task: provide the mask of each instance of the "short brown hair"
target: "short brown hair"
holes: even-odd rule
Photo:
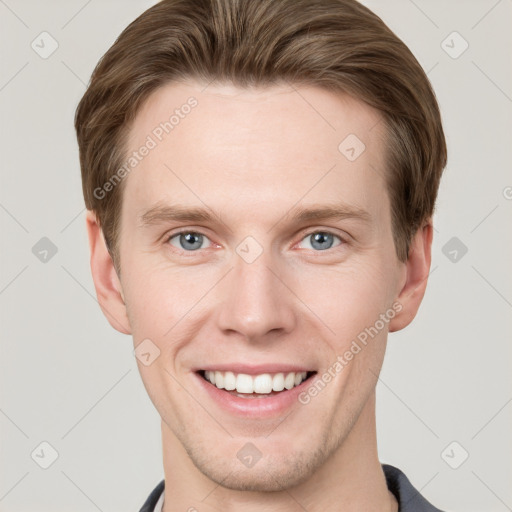
[[[386,179],[391,206],[393,234],[397,256],[402,262],[407,259],[411,238],[424,221],[432,216],[442,172],[446,164],[447,152],[438,104],[426,74],[408,48],[375,14],[354,0],[162,0],[141,15],[124,30],[94,69],[89,85],[76,110],[75,121],[79,150],[85,206],[96,213],[114,262],[119,272],[118,240],[123,182],[100,199],[95,192],[113,177],[126,158],[126,141],[132,122],[145,100],[160,86],[178,80],[228,81],[238,86],[267,86],[284,82],[322,87],[331,91],[346,93],[381,111],[387,131]]]

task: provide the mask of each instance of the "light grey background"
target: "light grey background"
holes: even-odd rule
[[[74,111],[97,61],[127,24],[155,2],[148,0],[128,1],[70,0],[64,1],[0,0],[1,66],[0,86],[1,154],[0,220],[2,231],[0,290],[1,332],[0,377],[0,511],[137,511],[163,475],[159,416],[147,396],[135,363],[131,338],[116,333],[105,320],[96,301],[89,266],[77,147],[73,126]],[[512,284],[509,270],[512,254],[510,221],[512,209],[511,145],[512,141],[511,0],[364,0],[409,46],[430,77],[439,98],[449,147],[449,162],[442,181],[435,224],[432,271],[424,302],[414,323],[402,332],[392,334],[378,389],[378,433],[380,460],[399,466],[430,501],[447,511],[512,511],[512,401],[511,342]],[[30,47],[45,30],[58,42],[58,49],[45,60]],[[50,238],[58,251],[44,263],[31,250],[42,237]],[[48,442],[58,453],[58,459],[46,470],[35,463],[51,453],[41,442]],[[466,41],[469,49],[454,59]],[[48,38],[43,48],[51,48]]]

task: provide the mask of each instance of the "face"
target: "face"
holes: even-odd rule
[[[137,361],[145,387],[162,418],[165,440],[179,446],[202,474],[230,489],[268,491],[294,486],[308,478],[343,446],[352,431],[368,428],[358,420],[371,402],[384,354],[387,335],[402,306],[396,303],[405,282],[405,265],[397,260],[392,236],[390,206],[384,179],[385,135],[379,114],[359,101],[316,88],[280,86],[246,90],[229,85],[188,83],[166,85],[152,95],[137,116],[129,134],[129,150],[145,154],[124,180],[119,252],[121,265],[120,284],[135,347],[145,347],[146,362]]]

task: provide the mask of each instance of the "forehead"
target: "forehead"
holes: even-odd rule
[[[199,205],[202,197],[214,202],[231,198],[233,206],[239,205],[249,209],[256,202],[290,206],[302,197],[316,203],[320,200],[334,202],[345,197],[358,207],[368,206],[375,209],[387,199],[384,184],[384,127],[379,113],[365,104],[348,96],[313,87],[286,85],[242,89],[229,84],[205,84],[187,82],[167,84],[152,94],[142,107],[134,121],[128,136],[128,153],[137,152],[139,159],[127,178],[123,200],[140,211],[157,202],[178,200]]]

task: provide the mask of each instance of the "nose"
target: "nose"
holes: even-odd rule
[[[233,254],[233,266],[231,270],[223,281],[217,295],[217,320],[218,326],[224,334],[235,333],[251,342],[260,342],[264,339],[274,338],[286,333],[292,332],[297,322],[297,314],[294,304],[294,295],[287,286],[286,281],[280,274],[269,250],[262,253],[255,261],[249,262],[245,260],[237,254]]]

